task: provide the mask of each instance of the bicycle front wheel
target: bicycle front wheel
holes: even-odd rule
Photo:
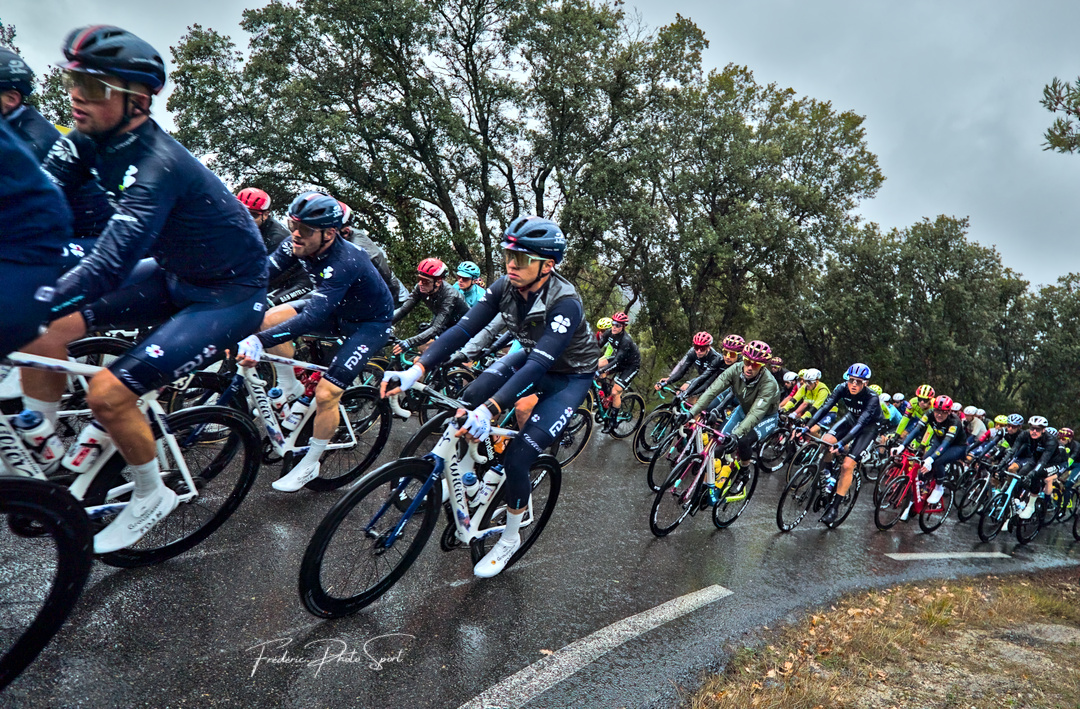
[[[521,546],[508,561],[504,568],[508,568],[521,559],[539,537],[549,520],[556,505],[561,488],[561,468],[556,460],[550,455],[541,455],[532,465],[529,471],[531,488],[529,506],[520,528]],[[505,525],[507,508],[505,500],[505,484],[497,493],[492,504],[488,507],[480,523],[480,530]],[[494,534],[471,542],[470,549],[473,564],[478,563],[487,553],[497,540]]]
[[[874,516],[875,524],[879,530],[884,531],[890,529],[899,522],[910,501],[910,496],[908,491],[910,484],[910,479],[905,476],[899,476],[891,479],[880,494],[875,496],[875,507]]]
[[[634,437],[634,453],[639,462],[646,463],[650,462],[658,446],[674,428],[675,414],[668,408],[664,407],[655,409],[646,416]]]
[[[1037,536],[1044,525],[1048,507],[1046,498],[1036,497],[1035,502],[1034,510],[1028,519],[1018,516],[1016,527],[1016,535],[1017,541],[1021,544],[1026,544],[1032,541]]]
[[[7,686],[32,662],[60,628],[79,598],[91,568],[93,547],[91,525],[81,506],[66,489],[54,483],[30,478],[0,476],[0,513],[7,517],[9,524],[0,525],[0,529],[9,530],[14,519],[41,532],[30,538],[7,531],[0,534],[0,554],[3,559],[3,582],[0,586],[0,677],[0,690]]]
[[[1011,497],[1004,492],[1000,492],[991,499],[981,517],[978,528],[978,534],[981,541],[986,542],[992,541],[1001,530],[1011,513]]]
[[[105,564],[120,567],[135,567],[159,563],[187,551],[208,537],[236,510],[250,489],[258,473],[261,455],[259,438],[251,421],[241,412],[221,406],[202,406],[179,411],[167,417],[168,426],[179,447],[198,494],[180,505],[132,547],[100,556]],[[116,454],[96,477],[88,490],[85,502],[94,505],[127,501],[131,493],[113,494],[112,490],[127,483],[130,476],[120,455]],[[179,462],[173,459],[168,446],[162,446],[167,459],[160,465],[164,484],[180,495],[190,492],[180,472]],[[163,433],[154,426],[155,438],[160,439]],[[109,522],[115,517],[105,517],[102,522]]]
[[[924,533],[931,533],[941,526],[951,511],[954,497],[954,493],[948,486],[944,486],[944,493],[938,503],[931,505],[925,502],[923,509],[919,515],[919,525]],[[944,484],[940,482],[935,482],[935,486]]]
[[[696,502],[702,480],[695,481],[696,476],[705,477],[698,471],[704,460],[702,455],[696,454],[685,458],[675,465],[667,479],[655,496],[650,515],[650,529],[655,536],[660,537],[665,536],[673,531],[691,511]]]
[[[386,464],[363,478],[331,508],[316,530],[305,551],[299,574],[299,593],[306,609],[320,618],[335,618],[355,613],[376,600],[400,579],[419,555],[437,523],[441,501],[441,487],[437,481],[412,514],[408,514],[408,504],[401,510],[398,502],[403,496],[412,501],[431,474],[433,461],[421,459],[403,459]]]
[[[814,495],[814,481],[816,473],[816,466],[802,466],[785,487],[778,502],[776,517],[777,525],[780,531],[787,532],[795,528],[805,516],[813,503]]]
[[[833,522],[826,525],[829,529],[834,529],[840,526],[850,514],[854,507],[861,489],[862,479],[862,473],[857,469],[853,473],[852,483],[848,490],[847,495],[842,497],[837,509],[837,517]]]
[[[741,465],[740,469],[733,473],[718,503],[713,507],[712,518],[715,526],[720,529],[727,528],[743,513],[754,493],[758,477],[756,465],[752,461]]]
[[[593,430],[593,423],[591,413],[583,406],[579,406],[546,452],[555,457],[563,469],[575,460],[590,440]]]

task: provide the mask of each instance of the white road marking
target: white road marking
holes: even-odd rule
[[[712,585],[699,591],[675,598],[663,604],[616,622],[570,644],[501,681],[463,705],[458,709],[484,709],[520,707],[615,648],[636,637],[695,610],[732,594],[730,590],[718,585]]]
[[[979,558],[992,559],[1012,559],[1011,555],[1000,552],[929,552],[925,553],[888,553],[884,555],[898,561],[928,560],[949,559],[975,559]]]

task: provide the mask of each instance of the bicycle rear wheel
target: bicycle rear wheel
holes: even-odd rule
[[[834,529],[840,526],[850,514],[854,507],[861,489],[862,479],[862,472],[857,469],[853,472],[852,483],[848,490],[847,495],[842,497],[838,507],[837,516],[833,522],[826,525],[829,529]]]
[[[637,393],[624,393],[621,398],[621,406],[618,412],[615,425],[611,432],[612,436],[619,439],[626,438],[636,432],[642,421],[645,407],[643,398]]]
[[[79,598],[91,568],[93,547],[91,526],[83,509],[66,489],[54,483],[30,478],[0,476],[0,514],[5,515],[9,522],[17,518],[42,531],[41,535],[25,537],[7,531],[0,534],[0,556],[3,560],[0,588],[0,681],[0,690],[7,686],[32,662],[60,628]],[[0,529],[7,530],[10,525],[0,525]]]
[[[556,505],[561,488],[561,468],[556,460],[550,455],[541,455],[532,465],[529,472],[531,489],[530,498],[531,514],[527,513],[521,524],[521,546],[508,561],[504,569],[508,568],[521,559],[539,537],[549,520]],[[495,500],[488,508],[479,524],[481,530],[497,526],[504,526],[506,522],[505,484],[497,493]],[[474,565],[484,557],[497,540],[494,535],[470,542],[471,559]]]
[[[947,486],[940,482],[935,482],[934,485],[943,485],[944,489],[943,497],[934,506],[924,502],[924,506],[919,515],[919,525],[924,533],[931,533],[941,526],[951,511],[954,495],[953,491]]]
[[[254,483],[260,464],[260,443],[251,420],[236,410],[218,406],[204,406],[178,411],[165,419],[182,453],[198,494],[178,507],[132,547],[100,556],[105,564],[120,567],[135,567],[159,563],[189,550],[213,533],[238,507]],[[128,482],[130,476],[120,455],[116,453],[90,485],[84,503],[96,505],[130,500],[130,493],[115,495],[110,491]],[[180,494],[189,492],[176,462],[169,453],[161,469],[164,484]],[[155,439],[161,440],[162,432],[154,426]],[[110,516],[100,520],[101,525],[110,522],[114,517]]]
[[[802,521],[813,503],[815,488],[813,483],[816,473],[816,466],[802,466],[785,487],[778,502],[776,520],[779,530],[783,532],[791,531]]]
[[[686,440],[683,436],[679,435],[680,431],[676,429],[669,434],[658,446],[648,467],[646,477],[649,488],[654,492],[659,492],[670,475],[674,465],[678,463]]]
[[[655,536],[660,537],[665,536],[673,531],[691,511],[696,503],[696,499],[701,493],[699,489],[703,483],[704,474],[698,471],[704,460],[703,455],[695,454],[680,461],[672,470],[667,480],[656,494],[650,513],[650,529]],[[695,476],[702,478],[695,481]]]
[[[959,522],[966,522],[976,514],[992,490],[989,474],[974,479],[966,486],[957,499],[956,505]]]
[[[1020,544],[1026,544],[1035,539],[1045,524],[1048,509],[1047,500],[1038,496],[1035,500],[1034,510],[1028,519],[1018,516],[1015,532],[1017,540]]]
[[[668,407],[655,409],[646,416],[633,439],[635,457],[642,463],[649,463],[658,446],[674,428],[675,415]]]
[[[790,440],[789,433],[781,429],[777,429],[762,442],[759,448],[758,459],[762,468],[770,473],[779,470],[785,464]]]
[[[899,521],[910,502],[908,490],[910,483],[909,477],[904,476],[892,478],[880,495],[880,498],[875,500],[875,510],[874,514],[875,524],[879,530],[884,531],[890,529]]]
[[[419,555],[438,522],[442,486],[437,481],[410,516],[397,503],[403,493],[410,500],[418,494],[431,473],[434,463],[424,459],[405,459],[391,462],[365,476],[331,508],[314,533],[305,551],[298,580],[300,597],[306,609],[318,617],[335,618],[355,613],[376,600],[401,578]],[[394,531],[400,525],[400,534],[391,542]]]
[[[887,468],[878,478],[875,482],[874,488],[873,499],[875,506],[879,505],[884,492],[895,479],[905,476],[901,467],[899,464],[894,463]]]
[[[758,477],[756,465],[750,460],[732,474],[719,502],[713,508],[712,517],[715,527],[722,529],[727,528],[743,513],[750,501],[755,490]]]

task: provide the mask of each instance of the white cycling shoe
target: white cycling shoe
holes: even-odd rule
[[[161,486],[150,495],[144,498],[138,498],[129,503],[112,522],[94,536],[94,554],[105,554],[127,548],[135,544],[157,524],[175,509],[178,503],[178,495],[166,486]]]
[[[474,567],[474,575],[480,578],[490,578],[496,576],[503,570],[510,559],[521,546],[520,534],[514,541],[508,541],[504,538],[500,538],[494,546]]]
[[[320,462],[310,467],[304,467],[298,466],[285,476],[273,482],[272,487],[276,490],[284,492],[295,492],[301,489],[309,482],[319,476]]]
[[[1016,515],[1021,519],[1027,520],[1033,516],[1035,509],[1037,496],[1034,494],[1030,494],[1027,505]]]
[[[927,499],[927,504],[932,505],[936,505],[943,497],[945,490],[944,486],[938,484]]]
[[[900,518],[901,521],[907,521],[909,517],[910,512],[913,507],[913,503],[909,502],[906,507]]]

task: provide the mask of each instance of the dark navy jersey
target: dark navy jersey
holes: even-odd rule
[[[151,119],[130,132],[117,134],[100,144],[89,136],[74,132],[57,140],[47,160],[49,173],[70,198],[74,192],[97,177],[116,208],[92,254],[58,280],[53,312],[59,316],[116,289],[140,259],[152,256],[170,277],[195,287],[236,290],[265,288],[267,283],[267,255],[261,236],[245,206],[237,200],[219,179]]]
[[[694,367],[698,376],[702,374],[712,365],[722,358],[720,354],[714,349],[710,347],[704,356],[698,356],[696,350],[692,347],[676,365],[668,377],[668,383],[673,384],[679,381],[688,372],[691,367]]]
[[[259,333],[258,337],[265,346],[273,346],[301,335],[322,332],[332,327],[348,336],[355,328],[352,324],[375,321],[389,323],[394,312],[391,294],[366,252],[344,239],[336,238],[327,250],[314,258],[299,258],[292,255],[292,239],[284,240],[270,257],[270,278],[285,271],[298,262],[316,285],[302,311],[297,316]]]
[[[4,121],[0,121],[0,246],[0,260],[18,263],[44,265],[58,262],[63,249],[71,238],[71,214],[63,197],[40,168],[37,160],[24,143]]]
[[[835,387],[827,400],[812,417],[807,426],[814,426],[838,403],[842,402],[848,411],[855,420],[854,424],[840,442],[844,442],[854,439],[856,435],[870,424],[878,421],[882,416],[879,397],[865,385],[859,393],[854,395],[850,393],[846,381]]]
[[[607,365],[601,371],[639,369],[641,361],[640,353],[636,344],[624,327],[621,333],[617,335],[613,334],[611,330],[606,330],[606,337],[598,344],[602,352],[609,345],[612,349],[613,353]]]
[[[55,142],[61,135],[58,129],[46,119],[32,106],[23,105],[13,111],[5,117],[9,124],[22,139],[26,142],[37,159],[38,163],[42,163]]]

